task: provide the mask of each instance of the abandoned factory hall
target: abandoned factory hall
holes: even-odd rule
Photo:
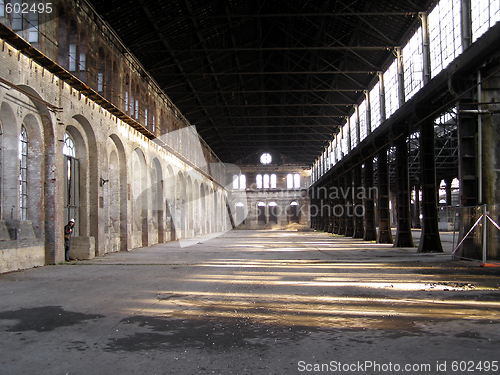
[[[0,0],[0,374],[279,374],[320,373],[385,374],[402,372],[420,374],[500,373],[500,22],[500,0],[350,0]]]

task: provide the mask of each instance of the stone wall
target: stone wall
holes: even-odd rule
[[[64,260],[63,228],[67,221],[68,166],[63,152],[65,133],[71,138],[79,167],[72,183],[78,183],[78,206],[72,210],[78,214],[78,229],[71,255],[76,258],[89,258],[120,250],[128,250],[161,242],[224,230],[228,225],[226,205],[227,190],[210,175],[208,165],[214,160],[202,158],[209,154],[190,129],[183,138],[190,149],[197,146],[202,151],[196,155],[196,163],[177,150],[161,146],[107,110],[69,82],[18,50],[4,40],[0,40],[0,77],[4,80],[0,87],[1,164],[1,218],[6,224],[15,223],[31,230],[34,239],[14,238],[14,231],[7,229],[10,238],[2,240],[2,262],[0,273],[47,264],[55,264]],[[28,141],[26,183],[27,187],[26,202],[22,203],[20,188],[19,135],[24,127]],[[26,208],[28,222],[21,219],[21,206]]]

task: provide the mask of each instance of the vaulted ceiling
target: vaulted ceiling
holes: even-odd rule
[[[89,0],[102,18],[109,23],[128,49],[132,52],[223,162],[237,163],[262,150],[267,150],[285,155],[291,163],[310,165],[320,154],[332,136],[353,112],[353,105],[361,103],[365,91],[371,89],[376,81],[377,72],[384,71],[393,59],[395,47],[402,46],[420,24],[419,13],[428,10],[435,1],[429,0],[372,1],[360,0],[183,0]]]

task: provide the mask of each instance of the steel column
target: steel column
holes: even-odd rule
[[[440,239],[438,224],[438,215],[437,206],[438,208],[437,195],[438,187],[436,181],[435,151],[434,130],[434,122],[432,120],[425,120],[421,123],[419,140],[420,144],[420,179],[422,190],[422,205],[423,219],[421,236],[418,249],[418,253],[443,252],[442,245]]]
[[[415,188],[415,194],[414,213],[414,227],[417,228],[421,228],[420,211],[421,211],[420,206],[420,185],[415,185],[414,190]]]
[[[344,186],[344,190],[343,194],[346,196],[345,201],[345,214],[344,212],[345,220],[345,230],[344,235],[347,237],[352,237],[354,233],[353,212],[353,188],[352,171],[348,170],[345,174]]]
[[[339,219],[339,230],[338,234],[343,235],[345,235],[347,222],[346,224],[346,200],[343,195],[345,187],[345,183],[346,179],[345,175],[343,175],[339,177],[338,192],[338,201],[339,213],[338,211]],[[342,208],[341,210],[339,209]]]
[[[353,167],[353,191],[354,207],[353,211],[354,219],[354,227],[353,238],[364,238],[364,219],[363,210],[364,212],[363,199],[362,172],[362,168],[361,163]]]
[[[336,234],[340,234],[340,217],[338,211],[339,206],[340,208],[340,200],[338,196],[334,194],[333,197],[333,205],[332,209],[333,223],[333,233]],[[340,179],[335,179],[334,182],[332,192],[333,194],[336,190],[338,193],[340,185],[339,180]]]
[[[377,166],[379,198],[378,211],[379,209],[379,233],[377,243],[393,244],[393,241],[390,223],[389,193],[389,173],[387,157],[387,148],[384,148],[378,152],[378,162]]]
[[[395,168],[396,190],[397,230],[394,247],[414,247],[411,231],[410,204],[409,174],[408,163],[408,158],[407,137],[403,135],[395,140],[396,153]]]
[[[365,200],[364,198],[365,215],[364,219],[365,223],[365,230],[363,239],[366,241],[373,241],[377,239],[377,236],[375,222],[375,209],[373,192],[372,189],[374,188],[373,167],[373,160],[370,156],[365,162],[363,188],[364,186],[364,192]]]

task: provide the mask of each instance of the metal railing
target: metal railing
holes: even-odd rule
[[[484,264],[489,263],[500,265],[500,205],[480,205],[482,206],[462,207],[454,207],[454,214],[453,250],[452,254],[454,258],[459,259],[480,261]],[[455,245],[456,231],[458,227],[457,243]]]

